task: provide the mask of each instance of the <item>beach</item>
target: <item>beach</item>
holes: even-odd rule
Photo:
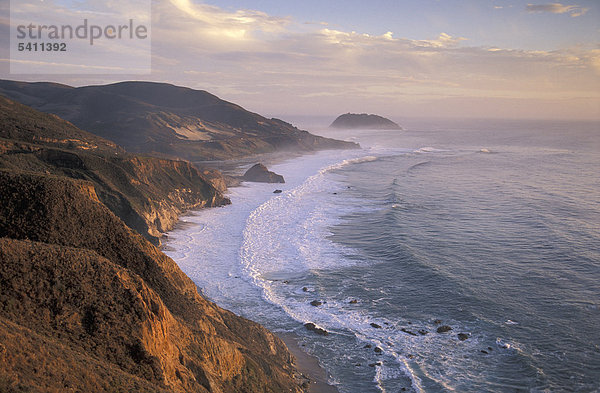
[[[296,335],[288,333],[279,333],[278,337],[282,339],[296,360],[295,366],[300,374],[308,378],[308,393],[340,393],[334,386],[328,384],[328,378],[326,370],[321,367],[317,358],[306,353],[299,342],[299,337]]]

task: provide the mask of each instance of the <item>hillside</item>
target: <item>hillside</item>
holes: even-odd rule
[[[248,111],[237,105],[223,100],[207,92],[162,83],[142,82],[125,82],[100,86],[73,87],[51,83],[29,83],[3,80],[0,84],[0,94],[44,112],[55,114],[71,122],[78,127],[115,142],[131,152],[144,153],[169,157],[179,157],[194,161],[228,159],[282,150],[309,151],[323,149],[356,148],[356,144],[313,135],[279,119],[269,119]]]
[[[351,129],[365,129],[398,130],[403,129],[398,124],[382,116],[371,114],[358,114],[349,113],[338,116],[330,126],[331,128]]]
[[[128,225],[158,245],[161,232],[169,230],[175,225],[178,215],[188,209],[226,204],[230,201],[222,195],[223,187],[218,174],[208,170],[201,172],[187,161],[177,161],[129,154],[112,142],[82,130],[70,123],[53,115],[40,112],[0,96],[0,168],[16,171],[23,171],[63,176],[90,181],[94,186],[99,199]]]
[[[96,392],[217,392],[221,393],[262,392],[300,392],[294,377],[290,355],[281,341],[259,325],[234,315],[201,297],[194,284],[173,261],[128,227],[99,201],[91,182],[44,174],[16,173],[0,170],[0,364],[0,391],[55,392],[75,391]]]

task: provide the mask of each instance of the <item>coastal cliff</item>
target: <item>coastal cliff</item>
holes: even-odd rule
[[[91,182],[44,174],[16,173],[0,170],[0,280],[2,287],[0,300],[0,391],[97,391],[196,392],[299,392],[290,356],[283,343],[260,325],[236,316],[201,297],[194,284],[173,261],[128,227],[100,202]]]
[[[221,194],[225,189],[223,177],[215,171],[206,170],[202,172],[187,161],[163,159],[130,154],[114,143],[79,129],[72,124],[53,115],[40,112],[0,96],[0,168],[16,171],[25,171],[63,176],[90,181],[94,186],[99,199],[128,225],[143,235],[155,244],[159,244],[160,233],[172,229],[183,211],[196,208],[219,206],[230,202]]]
[[[226,179],[219,171],[197,168],[187,161],[130,154],[115,143],[82,130],[53,114],[43,113],[0,96],[0,392],[55,392],[74,391],[97,392],[146,392],[255,393],[302,392],[308,381],[295,370],[293,358],[282,341],[260,325],[222,309],[200,295],[196,286],[173,261],[156,248],[161,231],[170,230],[183,210],[230,203],[222,194],[226,189]]]

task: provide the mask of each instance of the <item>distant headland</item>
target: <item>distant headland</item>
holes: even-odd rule
[[[373,114],[365,114],[367,113],[359,114],[348,113],[339,116],[329,127],[335,128],[356,129],[360,128],[367,129],[375,129],[398,130],[403,129],[398,124],[384,117]]]

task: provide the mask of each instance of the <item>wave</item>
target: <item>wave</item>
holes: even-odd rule
[[[463,258],[461,232],[469,239],[478,227],[459,228],[454,220],[444,231],[438,221],[455,217],[417,194],[452,197],[454,192],[472,192],[477,182],[464,178],[464,191],[444,177],[450,187],[446,195],[439,182],[434,185],[431,195],[419,179],[440,180],[444,169],[476,168],[477,163],[495,164],[496,147],[485,143],[453,149],[451,154],[429,146],[404,151],[380,148],[342,153],[332,152],[307,156],[285,166],[286,171],[270,168],[287,176],[282,195],[273,196],[272,185],[251,185],[232,191],[254,196],[224,209],[209,209],[201,214],[214,215],[215,220],[206,220],[209,227],[222,224],[236,209],[240,209],[239,219],[227,236],[180,237],[182,265],[192,277],[203,277],[208,295],[218,293],[217,302],[276,331],[293,331],[305,338],[306,348],[320,359],[345,392],[399,392],[404,386],[410,391],[489,391],[515,386],[534,391],[571,386],[590,386],[588,375],[593,375],[594,346],[571,346],[571,337],[564,343],[564,329],[559,316],[550,320],[563,330],[554,335],[543,319],[533,321],[506,304],[500,309],[493,308],[513,294],[519,280],[511,280],[510,290],[496,300],[491,296],[494,285],[466,287],[480,277],[462,274],[463,267],[475,262],[484,269],[496,263],[493,252],[494,242],[484,244],[471,259]],[[551,220],[574,206],[563,194],[547,195],[549,201],[558,201],[562,213],[555,216],[539,212],[548,228],[541,228],[537,221],[533,222],[543,235],[553,228],[564,229],[569,242],[583,264],[594,260],[596,239],[582,231],[568,230],[578,222],[573,217],[568,226]],[[581,313],[582,337],[589,326],[582,322],[597,315],[598,306],[591,300],[574,298],[556,305],[558,311]],[[502,191],[538,195],[542,192],[563,192],[553,185],[533,191],[527,177],[519,186]],[[561,286],[574,275],[592,269],[579,263],[576,269],[553,270],[552,276]],[[327,338],[317,336],[301,327],[303,322],[312,322],[331,333]],[[452,333],[436,334],[435,317],[452,327]],[[214,241],[233,249],[229,254],[216,249],[213,255],[205,251]],[[493,221],[474,219],[485,228],[496,219],[483,204],[482,217]],[[526,277],[535,284],[546,282],[547,268],[542,274]],[[423,337],[402,332],[402,328],[416,333],[422,328],[431,332]],[[538,252],[562,257],[563,248],[552,254],[545,247]],[[498,280],[510,275],[504,262]],[[448,207],[459,206],[463,201],[449,199]],[[318,308],[309,304],[314,299],[325,302]],[[202,244],[203,255],[189,248]],[[458,332],[469,334],[466,341],[458,340]],[[515,231],[499,233],[513,240]],[[374,214],[360,214],[361,209],[374,209]],[[594,213],[593,206],[577,211]],[[436,166],[422,167],[428,159]],[[456,270],[452,268],[454,262],[462,262]],[[582,371],[575,371],[574,364],[579,364]],[[377,345],[383,353],[373,353]],[[231,211],[226,215],[216,214],[220,211]],[[345,221],[335,218],[347,214]],[[343,248],[342,243],[358,249]],[[416,177],[406,176],[406,169]],[[382,326],[375,330],[371,323]],[[482,146],[491,152],[479,151]]]
[[[449,150],[434,148],[435,147],[425,146],[427,147],[422,147],[413,151],[413,153],[431,153],[448,152]]]
[[[332,179],[326,179],[326,173],[348,166],[377,160],[377,156],[365,156],[360,158],[347,159],[320,169],[315,175],[309,177],[299,186],[268,200],[249,214],[243,233],[243,241],[240,251],[240,259],[243,266],[258,285],[263,286],[261,276],[279,271],[294,272],[304,272],[310,269],[325,269],[329,267],[337,267],[341,262],[336,254],[332,255],[326,250],[339,248],[329,241],[323,240],[328,234],[323,232],[324,228],[334,225],[339,215],[359,207],[361,201],[353,201],[349,195],[339,195],[344,188]],[[336,199],[343,199],[343,203],[336,203]]]
[[[271,185],[234,190],[234,194],[263,195],[260,200],[244,209],[244,201],[234,201],[227,214],[221,209],[210,210],[188,220],[198,224],[180,235],[178,262],[196,281],[209,270],[212,274],[199,285],[216,301],[248,318],[258,320],[277,331],[304,331],[302,324],[312,322],[331,333],[331,342],[313,337],[309,341],[342,355],[342,360],[324,354],[322,360],[340,381],[347,381],[340,377],[349,366],[348,357],[359,357],[357,361],[377,365],[372,368],[365,366],[370,390],[378,388],[382,392],[397,392],[403,387],[416,392],[428,390],[433,386],[447,391],[461,376],[461,372],[449,370],[449,364],[472,362],[461,358],[479,351],[479,340],[476,333],[466,342],[459,342],[455,335],[438,335],[432,322],[407,321],[397,314],[387,315],[372,307],[350,304],[351,299],[341,283],[330,282],[342,272],[359,269],[369,270],[376,261],[363,257],[361,251],[348,248],[330,240],[330,227],[342,222],[340,216],[351,213],[381,211],[381,206],[358,199],[355,187],[350,190],[338,170],[381,160],[385,166],[388,155],[382,157],[377,151],[362,156],[338,161],[330,165],[314,164],[322,158],[310,159],[311,165],[302,165],[302,172],[285,185],[291,187],[275,197],[271,193]],[[210,243],[224,240],[210,237],[211,227],[226,226],[229,241],[239,235],[239,245],[232,249],[233,255],[215,251],[202,258],[192,250],[202,237]],[[445,353],[449,361],[430,367],[419,359],[436,359],[438,353]],[[372,240],[393,254],[396,246],[391,238]],[[384,307],[389,298],[383,291],[380,299],[373,298],[372,303]],[[412,336],[401,329],[417,332],[419,328],[432,332],[426,336]],[[383,195],[384,199],[401,207],[403,203],[392,195]],[[454,321],[446,321],[457,330],[474,332]],[[319,299],[325,302],[320,307],[310,306],[310,301]],[[236,216],[241,217],[236,230],[233,224]],[[381,354],[374,353],[375,346],[381,348]],[[394,180],[391,188],[395,189],[399,184]],[[373,328],[372,323],[378,324],[382,329]],[[199,259],[208,261],[200,265]],[[362,349],[369,344],[372,349]]]
[[[243,241],[240,250],[240,261],[246,274],[253,284],[260,288],[266,301],[279,307],[291,318],[302,324],[312,322],[326,330],[340,334],[345,331],[370,343],[382,346],[386,340],[383,336],[374,342],[365,335],[372,327],[373,318],[358,311],[346,310],[348,302],[331,300],[319,307],[311,306],[306,300],[307,296],[319,297],[319,291],[312,287],[302,287],[298,284],[291,290],[289,282],[301,282],[308,275],[317,274],[321,271],[353,266],[362,262],[345,257],[351,250],[338,245],[327,239],[330,234],[327,229],[339,222],[340,215],[367,208],[363,206],[364,201],[353,199],[342,184],[335,181],[332,172],[348,166],[377,161],[378,156],[368,155],[361,157],[343,160],[323,168],[305,180],[301,185],[267,201],[254,210],[248,217],[243,233]],[[401,375],[409,378],[414,391],[420,391],[418,379],[411,372],[401,355],[386,354],[399,362],[391,368],[385,365],[378,366],[376,372],[385,380],[402,368]],[[390,322],[380,320],[382,324]]]
[[[381,356],[370,352],[371,360],[375,365],[375,383],[382,392],[399,390],[388,386],[410,386],[413,391],[420,392],[424,390],[422,380],[417,374],[418,367],[410,357],[410,353],[443,351],[449,341],[457,341],[449,336],[413,336],[404,330],[406,321],[393,320],[371,315],[363,309],[349,306],[349,299],[337,299],[330,295],[320,307],[310,306],[309,299],[323,299],[320,289],[304,283],[310,282],[309,277],[331,277],[326,273],[358,266],[367,269],[368,260],[348,257],[361,252],[340,245],[328,239],[331,234],[327,229],[341,222],[342,215],[377,208],[365,206],[364,200],[356,199],[336,177],[335,171],[350,166],[376,161],[381,158],[374,155],[367,155],[362,157],[347,159],[322,168],[298,186],[266,201],[251,212],[246,220],[239,257],[243,271],[249,281],[261,290],[263,299],[282,310],[291,318],[301,324],[312,322],[330,332],[340,335],[353,337],[364,345],[382,348]],[[420,371],[430,384],[443,385],[443,377],[429,376]],[[471,350],[477,342],[474,338],[466,344]],[[424,330],[435,331],[435,326],[423,325]],[[379,324],[383,329],[374,329],[373,323]]]
[[[420,168],[428,165],[431,164],[431,161],[423,161],[425,162],[420,162],[413,165],[409,167],[406,171],[408,173],[410,173],[417,169],[421,169]]]
[[[371,162],[375,161],[379,159],[379,157],[371,155],[362,157],[349,159],[347,159],[342,161],[338,163],[328,166],[320,170],[318,174],[324,174],[331,171],[343,168],[343,167],[351,165],[364,163]]]

